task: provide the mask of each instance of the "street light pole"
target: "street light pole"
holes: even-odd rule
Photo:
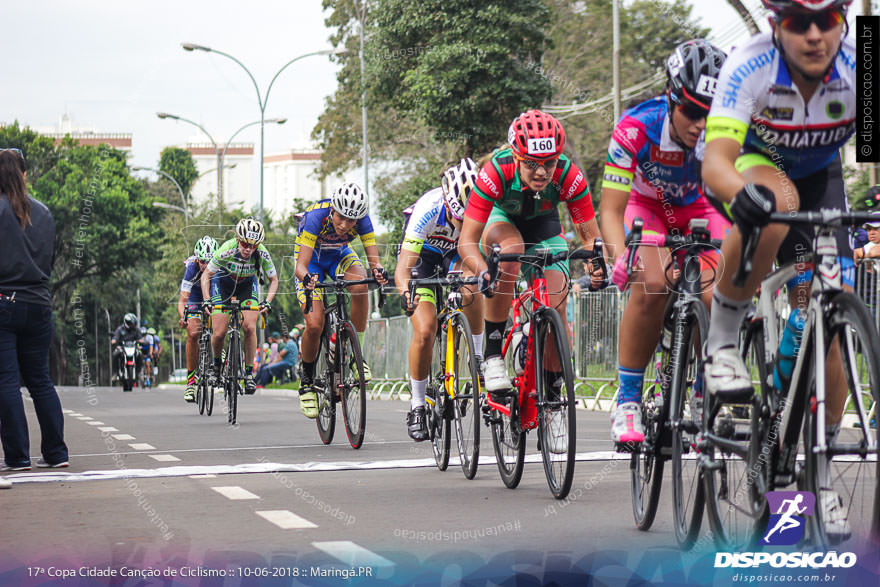
[[[270,91],[275,81],[282,72],[293,63],[306,57],[318,55],[342,54],[345,50],[322,50],[303,54],[287,62],[274,75],[264,95],[260,92],[259,87],[252,73],[240,60],[229,54],[206,46],[190,43],[180,43],[183,49],[190,52],[197,50],[217,54],[232,60],[242,68],[251,80],[256,90],[261,117],[260,124],[260,181],[259,185],[260,197],[259,215],[261,221],[264,220],[264,140],[265,112]]]
[[[159,169],[147,167],[135,166],[131,170],[138,171],[151,171],[161,175],[170,180],[175,185],[179,192],[181,197],[183,207],[179,209],[183,211],[186,223],[189,224],[189,217],[187,209],[187,201],[183,190],[178,181],[171,175]]]

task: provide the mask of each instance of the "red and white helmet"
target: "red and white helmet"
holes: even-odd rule
[[[441,180],[441,185],[445,201],[452,216],[457,220],[463,220],[469,194],[476,181],[478,171],[475,162],[469,158],[463,158],[459,164],[448,168],[443,174]]]
[[[819,12],[834,8],[844,8],[851,4],[852,0],[763,0],[764,7],[769,10],[778,13],[792,9],[800,9],[815,12]]]
[[[563,127],[556,118],[549,114],[535,109],[520,114],[511,124],[508,131],[508,141],[516,157],[540,160],[557,158],[564,150],[566,137]]]

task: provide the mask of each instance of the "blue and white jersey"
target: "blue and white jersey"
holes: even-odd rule
[[[188,304],[200,304],[203,300],[201,286],[200,284],[203,271],[200,266],[197,257],[191,256],[185,262],[185,273],[179,289],[183,293],[189,293]]]
[[[855,132],[856,108],[855,85],[855,47],[849,38],[844,40],[830,71],[806,104],[798,88],[793,82],[787,65],[774,44],[770,32],[755,36],[731,53],[721,70],[715,95],[707,121],[706,140],[710,142],[716,138],[731,138],[743,145],[745,152],[761,152],[793,179],[805,177],[828,166],[838,155],[839,150]]]
[[[413,206],[403,212],[410,215],[404,231],[402,248],[419,254],[423,247],[441,253],[451,252],[456,248],[460,230],[451,224],[447,216],[442,189],[438,187],[431,190],[422,195]]]

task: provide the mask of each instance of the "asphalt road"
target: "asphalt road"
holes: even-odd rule
[[[498,475],[487,428],[483,428],[480,466],[475,480],[467,481],[454,461],[444,473],[435,469],[429,443],[414,443],[407,437],[403,419],[409,404],[401,401],[368,401],[367,437],[361,450],[351,450],[341,426],[332,445],[321,445],[314,422],[300,415],[295,392],[241,398],[238,426],[228,426],[219,396],[213,417],[200,416],[176,388],[126,393],[110,388],[59,388],[71,461],[69,469],[8,474],[14,488],[0,492],[0,585],[57,583],[72,584],[199,584],[214,585],[285,584],[351,581],[431,584],[466,579],[473,584],[492,584],[515,572],[533,576],[533,585],[552,581],[581,583],[589,572],[609,585],[635,577],[679,583],[708,580],[725,583],[733,571],[713,569],[711,537],[703,536],[694,553],[680,553],[671,528],[671,490],[662,496],[658,516],[650,532],[638,532],[632,521],[628,459],[614,458],[608,438],[608,414],[578,410],[578,460],[570,499],[560,502],[551,497],[531,434],[524,478],[516,490],[505,489]],[[31,429],[33,461],[38,457],[39,432],[30,402],[26,401]],[[120,568],[140,575],[120,575]]]

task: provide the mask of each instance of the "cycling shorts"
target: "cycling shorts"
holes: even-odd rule
[[[211,302],[214,304],[229,303],[234,296],[244,309],[258,310],[259,301],[256,276],[251,277],[238,282],[227,276],[221,276],[215,275],[211,280]],[[214,309],[211,315],[223,313],[218,309]]]
[[[493,208],[487,221],[486,226],[499,222],[511,224],[517,229],[522,237],[526,253],[533,253],[539,249],[549,250],[555,253],[567,251],[568,247],[562,233],[562,229],[557,211],[527,219],[508,214],[496,204]],[[545,271],[551,270],[562,271],[567,277],[569,273],[568,261],[563,261],[546,267]],[[523,267],[522,271],[526,280],[530,280],[531,271],[527,267]],[[481,246],[481,252],[486,255]]]
[[[184,313],[184,320],[196,319],[200,321],[202,320],[202,313],[199,305],[192,304],[188,304],[185,308]]]
[[[842,166],[839,156],[826,167],[808,176],[791,181],[796,188],[800,201],[799,211],[817,211],[822,208],[842,210],[849,210],[842,173]],[[802,260],[812,248],[813,231],[811,227],[791,227],[777,254],[777,261],[781,265]],[[835,235],[842,272],[843,285],[854,286],[855,278],[855,268],[851,238],[845,227],[835,231]],[[760,165],[776,168],[772,161],[763,154],[746,149],[736,162],[736,168],[739,172]],[[789,287],[812,280],[812,263],[800,262],[798,268],[798,275],[787,283]],[[788,211],[781,209],[777,211]]]
[[[313,254],[308,266],[308,272],[313,275],[318,275],[318,280],[323,283],[328,276],[334,280],[338,274],[347,272],[353,266],[363,267],[362,262],[354,251],[348,245],[337,249],[313,249]],[[305,289],[299,279],[295,279],[296,296],[301,306],[306,303],[306,294]],[[312,300],[320,300],[322,295],[320,290],[316,288],[312,293]],[[299,252],[299,246],[297,245],[294,252],[294,266],[296,266],[297,259]]]
[[[459,263],[460,258],[456,250],[447,251],[443,253],[433,248],[423,247],[420,253],[416,264],[413,268],[416,274],[415,278],[420,279],[445,276],[449,270]],[[436,290],[439,288],[418,287],[416,290],[416,295],[420,296],[419,302],[427,302],[436,305]]]

